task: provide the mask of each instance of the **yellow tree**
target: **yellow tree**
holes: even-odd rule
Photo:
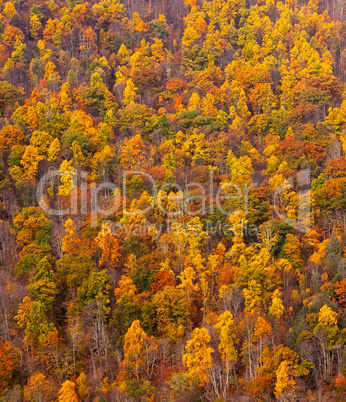
[[[83,154],[82,152],[82,148],[81,147],[76,140],[72,142],[71,149],[73,153],[73,158],[74,162],[78,165],[82,165],[84,164],[86,159]]]
[[[36,275],[32,278],[31,283],[27,288],[35,299],[40,302],[49,310],[53,307],[56,297],[59,292],[57,280],[56,276],[47,257],[43,257],[39,262],[36,269]]]
[[[124,349],[124,359],[122,363],[122,366],[126,371],[134,373],[137,379],[139,379],[139,375],[144,366],[144,360],[145,342],[146,334],[142,328],[140,324],[139,320],[135,320],[130,327],[127,332],[125,336]]]
[[[240,8],[245,7],[245,1],[243,0],[238,1],[230,0],[213,0],[204,2],[203,7],[207,14],[210,19],[210,25],[213,26],[218,25],[221,29],[228,26],[229,22],[233,23],[233,20],[236,16]]]
[[[61,165],[59,169],[59,172],[61,172],[61,176],[60,181],[61,179],[62,185],[58,188],[59,195],[63,195],[68,196],[75,187],[74,178],[76,174],[75,170],[72,165],[71,161],[64,160]]]
[[[294,378],[296,374],[296,370],[294,370],[287,360],[283,360],[279,366],[276,372],[276,376],[275,395],[279,400],[291,400],[295,399],[295,388],[296,382]]]
[[[245,301],[245,307],[246,311],[253,312],[257,309],[260,309],[262,305],[262,288],[260,283],[255,280],[250,280],[248,283],[248,287],[243,289],[243,293]]]
[[[217,246],[209,256],[208,259],[208,265],[211,283],[210,284],[210,293],[212,300],[211,299],[212,305],[214,300],[213,300],[215,293],[215,288],[219,282],[221,267],[223,266],[225,254],[225,246],[221,243],[220,242]]]
[[[318,317],[319,324],[320,324],[325,327],[333,327],[337,326],[337,313],[332,310],[331,308],[326,305],[325,305],[320,309]]]
[[[195,42],[198,38],[199,40],[200,36],[196,30],[191,26],[188,26],[185,30],[182,39],[182,44],[186,47],[190,47],[194,41]]]
[[[23,176],[25,179],[32,180],[34,179],[38,171],[39,164],[44,158],[43,156],[39,155],[39,153],[38,149],[30,145],[25,148],[25,151],[22,157],[21,164],[23,167]]]
[[[268,391],[275,393],[279,401],[295,400],[294,394],[295,378],[298,377],[308,375],[313,365],[313,364],[305,360],[299,364],[297,353],[282,345],[273,348],[265,348],[258,360],[260,364],[256,369],[257,377],[254,381],[259,385],[255,387],[255,392],[252,392],[253,396],[257,390],[257,394],[268,395]]]
[[[283,257],[288,260],[292,267],[296,273],[300,286],[303,286],[304,284],[305,277],[302,271],[303,259],[302,260],[301,245],[299,239],[293,234],[287,234],[285,244],[283,248]]]
[[[225,382],[223,386],[223,395],[225,400],[227,400],[227,389],[232,365],[237,359],[238,353],[236,349],[237,338],[236,334],[236,330],[232,313],[230,311],[226,311],[219,316],[217,322],[214,327],[219,335],[219,343],[218,347],[222,360],[225,364]]]
[[[53,89],[57,89],[57,84],[61,77],[60,76],[56,70],[56,67],[54,63],[50,61],[48,61],[45,67],[45,72],[44,77],[47,81],[49,84],[53,85]]]
[[[121,371],[118,377],[122,382],[122,387],[126,386],[127,382],[133,378],[139,381],[142,374],[146,375],[148,380],[152,375],[155,363],[155,353],[157,349],[157,344],[155,340],[147,336],[147,335],[141,326],[139,320],[132,321],[132,324],[125,335],[124,348],[124,358],[121,364]]]
[[[218,112],[216,107],[215,106],[215,100],[214,96],[210,93],[208,93],[204,99],[203,97],[201,108],[203,116],[204,115],[209,116],[216,117],[216,116]]]
[[[282,301],[280,297],[280,292],[279,290],[275,290],[272,297],[272,303],[269,310],[269,313],[278,319],[280,319],[284,313],[284,307]]]
[[[139,14],[138,12],[134,12],[132,22],[135,30],[139,32],[143,32],[147,31],[147,28],[145,22],[141,19]]]
[[[123,43],[120,47],[118,52],[117,55],[121,63],[125,63],[129,58],[131,56],[132,50],[127,48]]]
[[[35,13],[31,18],[30,21],[30,31],[32,36],[36,39],[38,35],[38,32],[42,26],[42,25],[39,18]]]
[[[121,302],[122,298],[127,297],[129,301],[132,301],[137,299],[138,297],[137,293],[137,289],[131,278],[129,276],[123,275],[120,280],[118,284],[118,287],[114,290],[114,294],[116,298],[117,303]]]
[[[78,397],[75,391],[76,385],[74,382],[68,380],[63,383],[61,388],[59,392],[58,401],[59,402],[78,402]]]
[[[199,96],[195,91],[191,96],[190,101],[189,99],[188,109],[189,111],[196,110],[200,108],[201,100]]]
[[[73,220],[71,219],[67,219],[65,223],[65,233],[63,241],[62,250],[64,252],[71,252],[71,249],[76,241],[78,240],[78,237],[75,231],[75,225]]]
[[[134,84],[131,78],[130,77],[127,81],[126,86],[124,90],[123,97],[123,105],[124,107],[128,105],[135,100],[136,96],[136,93],[137,89]]]
[[[144,144],[139,133],[133,137],[129,139],[126,138],[123,145],[121,149],[120,158],[120,162],[124,168],[130,169],[134,167],[139,167],[144,160],[143,152]]]
[[[231,361],[235,361],[237,358],[237,351],[235,347],[236,341],[237,341],[233,316],[230,311],[226,311],[219,316],[217,322],[214,327],[219,334],[219,344],[218,348],[220,352],[222,361],[225,361],[227,366],[229,366]]]
[[[192,334],[192,339],[187,341],[185,348],[186,352],[183,357],[183,363],[186,369],[190,384],[197,383],[202,387],[209,381],[210,375],[210,370],[212,367],[212,354],[215,350],[209,346],[210,338],[210,334],[206,328],[196,328]]]
[[[194,129],[190,132],[182,146],[182,150],[188,154],[192,159],[194,165],[198,160],[204,160],[204,161],[208,159],[208,155],[207,142],[205,136],[205,134],[198,129]]]
[[[321,308],[318,314],[318,321],[317,325],[314,325],[314,332],[313,330],[314,338],[318,341],[319,347],[319,361],[321,361],[321,367],[320,374],[322,378],[326,381],[331,374],[333,365],[332,367],[331,351],[336,348],[335,342],[339,335],[339,331],[338,327],[337,318],[338,314],[325,304]],[[310,317],[313,315],[311,313]]]
[[[6,2],[3,10],[3,14],[5,14],[8,18],[10,21],[15,14],[16,14],[16,10],[15,7],[12,2],[8,1],[10,2]]]
[[[160,39],[154,38],[154,42],[155,41],[151,46],[152,57],[151,59],[157,62],[160,62],[164,60],[165,58],[165,52],[163,48],[163,43]]]
[[[53,162],[55,161],[59,154],[61,149],[59,139],[57,138],[55,138],[50,144],[47,150],[47,160]]]

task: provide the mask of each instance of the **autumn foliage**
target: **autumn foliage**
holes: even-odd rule
[[[346,30],[343,1],[156,0],[13,0],[0,2],[0,401],[242,401],[344,400],[346,390],[346,158]]]

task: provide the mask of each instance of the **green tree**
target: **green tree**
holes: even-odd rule
[[[184,291],[181,289],[175,288],[171,286],[165,286],[163,290],[156,293],[153,297],[153,303],[156,313],[157,330],[161,337],[163,337],[173,341],[182,337],[191,324],[189,304]]]
[[[78,288],[77,292],[76,303],[80,303],[81,308],[85,307],[89,302],[96,300],[100,302],[103,309],[105,313],[109,313],[110,311],[109,305],[110,301],[110,293],[112,288],[111,283],[111,279],[108,274],[106,269],[99,272],[91,272],[88,277],[84,280]]]
[[[44,305],[47,310],[51,310],[56,300],[56,297],[59,292],[58,286],[58,282],[55,274],[47,257],[45,257],[39,261],[36,271],[36,273],[31,283],[28,287],[28,289],[35,300],[40,302]]]
[[[76,383],[77,387],[78,394],[81,399],[81,400],[85,400],[88,396],[90,391],[90,387],[88,379],[84,372],[82,371],[77,379]]]
[[[24,340],[29,346],[37,348],[42,348],[49,335],[56,330],[54,326],[48,319],[46,315],[46,309],[44,305],[39,301],[32,301],[29,297],[25,297],[19,307],[18,313],[15,317],[16,322],[20,327],[25,329],[25,336]]]

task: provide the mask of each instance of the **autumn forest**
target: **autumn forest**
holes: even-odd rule
[[[346,25],[343,0],[0,0],[0,402],[209,401],[346,401]]]

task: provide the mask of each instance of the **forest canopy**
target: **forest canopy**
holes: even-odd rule
[[[281,401],[342,400],[346,399],[346,90],[346,26],[343,0],[136,0],[0,0],[0,401]]]

